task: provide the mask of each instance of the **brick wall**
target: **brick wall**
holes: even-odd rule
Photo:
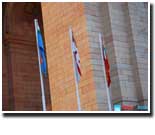
[[[48,110],[62,110],[77,110],[77,101],[75,89],[75,84],[72,59],[71,48],[69,36],[69,27],[71,25],[77,45],[80,57],[81,64],[82,76],[79,84],[79,88],[82,110],[107,110],[107,96],[104,79],[103,70],[98,37],[99,32],[103,34],[108,57],[110,65],[111,82],[111,91],[113,104],[118,103],[134,105],[137,104],[147,104],[148,90],[148,66],[148,48],[147,11],[147,4],[141,3],[41,3],[42,13],[43,19],[40,13],[38,17],[42,33],[44,27],[45,46],[46,50],[48,71],[49,83],[48,87],[48,77],[46,80],[46,97]],[[24,3],[15,4],[9,2],[7,11],[5,15],[5,21],[6,35],[4,36],[3,51],[3,110],[41,110],[41,101],[40,84],[37,54],[33,21],[34,15],[28,10],[32,7],[32,5],[26,9]],[[43,20],[43,29],[41,24],[41,20]],[[50,99],[52,103],[51,106]]]
[[[12,63],[13,88],[14,102],[15,106],[15,110],[41,110],[41,99],[40,84],[39,75],[38,70],[39,72],[38,66],[36,46],[35,48],[34,44],[25,44],[25,46],[22,45],[17,43],[15,44],[16,43],[12,44],[11,45],[11,53],[10,51],[13,65]]]
[[[136,7],[135,5],[139,6],[139,12],[133,11],[136,17],[142,16],[140,14],[141,9],[144,12],[143,17],[140,17],[144,24],[140,25],[140,29],[147,26],[146,17],[147,19],[147,9],[143,7],[143,3],[103,3],[42,3],[43,20],[44,24],[46,46],[47,52],[47,56],[51,91],[51,97],[53,110],[76,110],[77,106],[75,91],[74,77],[71,56],[70,44],[68,30],[69,26],[72,26],[75,38],[76,39],[81,59],[81,64],[83,75],[79,86],[82,105],[82,110],[107,110],[107,95],[105,85],[101,58],[100,54],[98,34],[100,31],[104,36],[104,40],[110,64],[110,70],[112,82],[111,89],[112,99],[113,103],[133,104],[134,105],[147,96],[147,80],[142,76],[147,75],[147,66],[142,66],[144,63],[147,65],[147,47],[144,49],[146,53],[145,57],[142,61],[140,52],[143,52],[142,45],[140,46],[140,50],[135,49],[136,42],[139,45],[144,39],[147,44],[147,38],[138,38],[138,40],[134,34],[138,31],[132,29],[137,26],[132,16],[130,7]],[[147,31],[144,29],[142,36],[147,37]],[[73,103],[70,103],[71,99]]]
[[[8,14],[4,16],[5,20],[5,25],[3,25],[5,29],[5,27],[7,23],[8,28],[4,30],[3,45],[4,50],[2,55],[3,59],[3,110],[30,111],[35,111],[42,110],[41,94],[40,81],[38,64],[37,49],[35,38],[34,20],[33,14],[28,13],[24,10],[26,5],[24,4],[26,3],[10,3],[6,5],[6,14]],[[49,94],[48,78],[45,80],[46,84],[46,98],[48,110],[51,110]],[[40,21],[40,17],[38,17],[39,19]]]
[[[9,97],[8,82],[9,81],[8,78],[8,67],[7,58],[8,60],[7,53],[7,48],[4,48],[4,45],[2,48],[2,77],[3,75],[2,82],[2,86],[3,90],[2,95],[2,110],[11,110],[11,108],[9,108],[10,103],[9,100],[10,100]]]
[[[71,26],[73,30],[74,36],[77,43],[78,51],[79,51],[82,75],[79,85],[79,89],[81,101],[82,110],[97,110],[96,101],[96,96],[93,77],[91,61],[90,60],[90,51],[87,33],[86,24],[86,19],[84,13],[84,8],[83,3],[42,3],[42,9],[44,29],[46,46],[48,66],[50,85],[52,105],[52,110],[77,110],[77,100],[75,90],[75,85],[73,67],[71,49],[70,41],[69,36],[69,26]]]

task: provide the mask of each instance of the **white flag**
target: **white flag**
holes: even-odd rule
[[[74,58],[75,65],[75,69],[77,82],[81,81],[80,80],[81,73],[80,64],[80,59],[77,47],[76,48],[76,43],[74,37],[72,37],[72,50]]]

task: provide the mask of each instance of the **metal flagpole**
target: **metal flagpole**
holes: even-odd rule
[[[107,94],[108,104],[109,111],[112,111],[111,101],[110,94],[110,90],[107,84],[106,75],[105,70],[105,66],[103,57],[102,44],[102,37],[100,32],[99,34],[99,39],[101,54],[102,59],[103,63],[102,61],[103,65],[103,70],[105,78],[104,79],[105,81]]]
[[[35,29],[36,36],[37,46],[38,58],[39,66],[40,78],[41,86],[42,100],[42,107],[43,111],[46,111],[46,106],[45,93],[43,80],[41,68],[40,58],[40,54],[38,44],[37,31],[38,23],[37,19],[34,19]]]
[[[72,49],[72,30],[73,29],[69,28],[69,33],[71,45],[72,57],[73,62],[74,74],[75,81],[76,89],[76,94],[78,107],[78,111],[81,111],[81,107],[80,98],[78,86],[76,74],[75,67],[76,69],[75,64],[75,62]]]

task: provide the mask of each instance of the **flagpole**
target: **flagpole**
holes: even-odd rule
[[[41,68],[40,57],[39,49],[38,44],[37,31],[37,27],[38,23],[37,19],[34,19],[35,29],[36,37],[37,45],[38,59],[39,67],[40,77],[41,87],[42,101],[42,107],[43,111],[46,111],[46,104],[45,93],[43,80]]]
[[[103,65],[104,78],[106,86],[107,97],[108,103],[108,107],[109,111],[112,111],[112,105],[111,101],[110,90],[107,84],[106,75],[105,70],[105,66],[103,57],[102,44],[102,37],[100,32],[99,35],[99,39],[101,54],[102,59],[103,63],[102,61]]]
[[[76,89],[76,95],[77,99],[78,111],[81,111],[81,107],[80,98],[78,85],[77,80],[75,68],[75,61],[73,55],[73,51],[72,53],[72,57],[74,72],[75,83]],[[72,30],[73,29],[69,28],[69,33],[71,45],[71,52],[72,50]]]

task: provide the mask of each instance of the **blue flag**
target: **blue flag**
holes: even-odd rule
[[[44,46],[42,37],[40,29],[38,23],[37,26],[37,38],[38,44],[40,55],[40,59],[41,69],[42,73],[46,76],[47,73],[46,68],[46,60]]]

